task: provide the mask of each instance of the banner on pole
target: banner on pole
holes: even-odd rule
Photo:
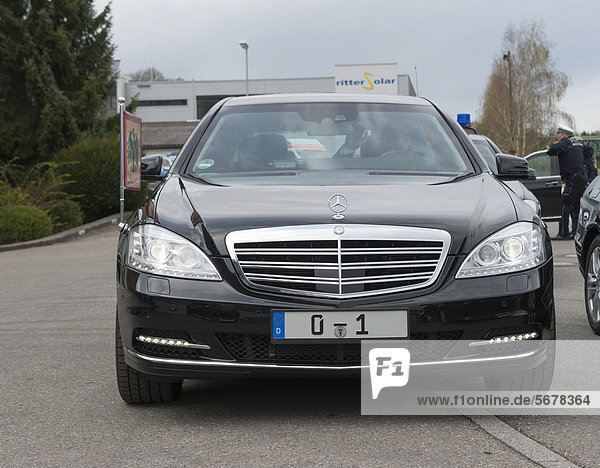
[[[123,179],[122,183],[124,188],[130,190],[141,190],[141,130],[142,120],[140,117],[123,110],[123,133],[122,150],[123,158]]]

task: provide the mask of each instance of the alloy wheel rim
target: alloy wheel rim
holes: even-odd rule
[[[595,247],[591,254],[586,277],[586,299],[588,314],[591,320],[596,323],[600,321],[600,293],[599,286],[600,264],[600,247]]]

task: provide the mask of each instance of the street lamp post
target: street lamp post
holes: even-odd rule
[[[511,56],[511,52],[509,51],[503,55],[503,60],[506,60],[508,62],[509,82],[509,112],[510,116],[509,118],[510,132],[510,136],[511,144],[513,144],[513,104],[512,81],[512,75]]]
[[[246,73],[246,96],[250,95],[249,94],[248,79],[248,50],[249,46],[247,42],[248,41],[243,40],[239,42],[240,46],[245,50]]]

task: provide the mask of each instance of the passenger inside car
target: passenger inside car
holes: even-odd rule
[[[250,171],[259,171],[270,170],[274,168],[273,161],[278,160],[285,160],[289,158],[288,153],[288,146],[286,138],[282,135],[276,134],[258,134],[260,135],[247,136],[242,140],[239,152],[239,166],[241,170]]]

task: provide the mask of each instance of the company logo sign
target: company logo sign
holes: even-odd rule
[[[409,379],[410,353],[408,349],[402,348],[374,348],[369,351],[369,361],[372,395],[373,399],[377,399],[381,390],[386,387],[402,387],[406,385]]]
[[[373,94],[398,95],[398,85],[397,64],[378,64],[376,65],[337,65],[335,68],[335,76],[336,92],[341,93],[366,94]]]

